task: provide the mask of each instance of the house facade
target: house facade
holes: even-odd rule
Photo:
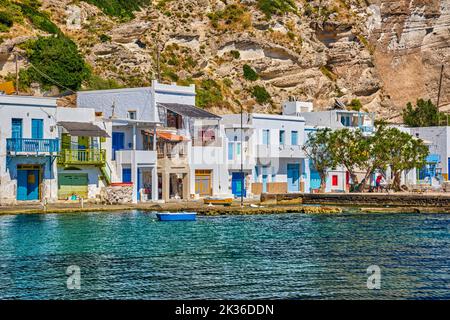
[[[416,178],[418,183],[427,183],[436,185],[449,180],[450,170],[450,126],[442,126],[440,127],[428,127],[406,128],[403,129],[416,138],[422,139],[429,149],[429,154],[426,160],[426,165],[422,168],[418,168],[416,171]]]
[[[57,157],[59,150],[58,130],[56,123],[56,112],[57,108],[56,99],[19,96],[12,96],[0,95],[0,147],[0,202],[5,203],[20,201],[38,201],[46,199],[50,201],[57,199]]]
[[[227,142],[226,150],[228,165],[229,189],[237,198],[243,193],[247,196],[255,196],[266,193],[309,192],[309,162],[302,149],[305,138],[305,121],[302,117],[295,115],[275,115],[255,113],[243,115],[241,133],[241,120],[240,115],[223,115],[223,124]],[[241,161],[243,167],[241,172]]]
[[[79,199],[77,198],[89,199],[93,199],[100,194],[100,190],[111,183],[112,176],[110,159],[111,141],[110,137],[111,131],[111,125],[95,115],[95,109],[73,108],[62,108],[58,107],[56,115],[61,141],[59,156],[57,161],[58,167],[58,199],[62,200]]]
[[[358,111],[340,110],[313,111],[313,105],[309,102],[303,102],[291,101],[283,104],[283,110],[289,114],[294,113],[305,118],[306,124],[306,139],[311,132],[312,134],[320,129],[329,128],[332,130],[337,130],[346,128],[351,129],[359,129],[367,136],[373,134],[375,130],[374,122],[376,114]],[[351,180],[348,171],[342,166],[337,166],[336,168],[332,168],[328,171],[326,185],[326,192],[348,192],[350,187]],[[320,188],[320,178],[318,172],[311,163],[310,168],[310,176],[309,178],[311,191],[314,192]],[[362,178],[364,173],[359,171],[358,175]]]
[[[112,177],[123,183],[132,182],[134,190],[134,201],[188,199],[219,194],[222,186],[220,172],[225,163],[219,164],[223,153],[221,149],[223,145],[220,129],[220,117],[195,107],[195,86],[182,86],[161,84],[154,80],[151,87],[124,89],[89,91],[79,92],[77,96],[77,104],[79,108],[94,108],[97,114],[111,123],[112,131],[111,157]]]

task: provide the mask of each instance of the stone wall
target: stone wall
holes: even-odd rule
[[[421,206],[444,207],[450,206],[450,195],[426,195],[404,194],[391,194],[389,195],[383,194],[304,194],[261,194],[261,202],[270,203],[285,203],[290,201],[294,201],[298,203],[309,204],[335,205],[350,206]]]
[[[127,185],[123,184],[119,185],[114,185],[106,187],[102,188],[100,195],[102,202],[108,204],[125,204],[132,203],[132,195],[133,189],[132,185]]]

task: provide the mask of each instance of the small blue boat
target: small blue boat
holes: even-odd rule
[[[158,213],[156,214],[159,221],[195,221],[196,219],[196,215],[198,215],[194,212],[179,212],[173,213],[167,212],[165,213]]]

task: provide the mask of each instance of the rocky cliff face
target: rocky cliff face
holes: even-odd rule
[[[76,42],[95,73],[105,78],[116,78],[122,85],[133,86],[148,85],[151,78],[157,77],[159,60],[159,74],[165,82],[196,83],[199,91],[199,104],[217,113],[238,111],[241,105],[247,110],[266,112],[278,112],[282,102],[290,97],[313,100],[317,109],[328,108],[337,99],[348,105],[354,99],[359,99],[365,108],[387,118],[394,118],[407,102],[421,97],[436,100],[441,64],[448,65],[450,57],[450,0],[317,0],[277,1],[286,5],[281,7],[268,6],[265,0],[176,0],[160,0],[136,13],[134,18],[125,22],[106,14],[94,5],[95,1],[43,0],[41,10],[46,10],[62,31]],[[13,26],[7,33],[1,33],[3,52],[26,37],[42,34],[26,22]],[[450,66],[445,69],[441,105],[450,107]],[[11,57],[0,54],[0,75],[6,76],[13,68]],[[243,65],[249,65],[258,75],[257,79],[244,76]],[[269,95],[262,94],[254,87],[264,88]]]

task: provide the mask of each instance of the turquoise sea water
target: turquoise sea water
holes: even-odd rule
[[[370,214],[312,215],[294,214],[263,216],[243,216],[199,217],[196,222],[157,222],[155,214],[135,211],[126,213],[111,213],[0,216],[0,299],[121,299],[254,299],[275,298],[300,299],[304,298],[327,299],[450,298],[450,215],[430,214]],[[370,264],[381,267],[381,290],[367,290],[367,268]],[[81,289],[68,290],[66,270],[69,265],[79,266],[81,271]]]

